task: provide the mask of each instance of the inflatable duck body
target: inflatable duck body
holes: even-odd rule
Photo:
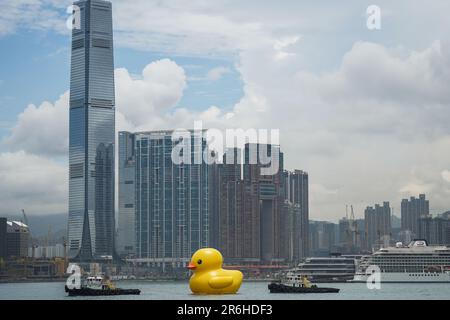
[[[243,275],[240,271],[234,270],[226,270],[222,269],[223,258],[221,254],[218,250],[211,248],[206,248],[197,250],[192,257],[188,267],[194,273],[190,279],[189,283],[191,291],[195,294],[235,294],[239,289],[242,283]]]

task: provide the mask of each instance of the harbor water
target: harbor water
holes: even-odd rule
[[[377,300],[408,300],[412,299],[429,300],[450,300],[450,283],[382,283],[380,289],[368,289],[365,283],[335,283],[329,284],[323,283],[317,284],[321,287],[332,287],[341,289],[339,293],[303,294],[272,294],[267,290],[268,282],[253,282],[249,281],[244,282],[238,294],[232,296],[228,295],[219,296],[199,296],[191,294],[187,281],[116,281],[117,286],[124,288],[136,288],[141,290],[141,294],[136,296],[112,296],[90,297],[68,297],[64,290],[64,282],[15,283],[0,283],[0,300],[19,299],[67,300],[73,299],[106,300],[124,299],[151,300],[186,300],[197,299],[210,300],[219,299],[228,300],[232,299],[239,300],[274,300],[278,299],[297,300]]]

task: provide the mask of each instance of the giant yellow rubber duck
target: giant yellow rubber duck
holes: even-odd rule
[[[239,289],[242,283],[243,275],[240,271],[234,270],[226,270],[222,269],[223,258],[221,253],[217,250],[212,248],[203,248],[195,252],[187,268],[194,271],[189,283],[191,291],[195,294],[235,294]]]

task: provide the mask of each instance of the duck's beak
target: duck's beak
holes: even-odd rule
[[[196,269],[196,266],[191,262],[190,262],[187,267],[188,269],[192,270]]]

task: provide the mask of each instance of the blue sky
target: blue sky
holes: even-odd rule
[[[180,0],[113,0],[113,11],[116,73],[117,129],[132,130],[191,127],[194,121],[203,120],[205,127],[279,129],[281,145],[288,169],[303,169],[310,173],[310,203],[312,219],[335,220],[345,215],[345,204],[353,204],[359,218],[366,206],[389,201],[398,216],[400,199],[424,192],[429,197],[432,213],[439,213],[450,209],[450,89],[450,37],[449,2],[445,0],[426,2],[418,0],[376,1],[381,10],[381,30],[369,30],[366,25],[368,2],[358,0],[313,2],[309,1],[284,1],[192,0],[188,2]],[[68,0],[1,0],[0,25],[0,189],[1,213],[16,212],[18,206],[27,206],[30,215],[66,212],[67,208],[67,92],[69,88],[70,36],[66,26]],[[143,70],[147,70],[153,77],[142,79]]]

